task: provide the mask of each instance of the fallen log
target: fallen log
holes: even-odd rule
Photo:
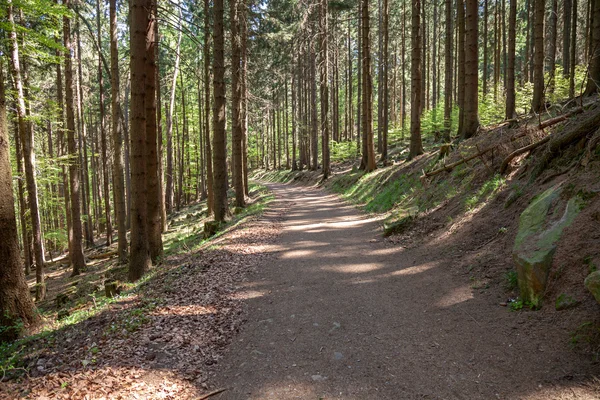
[[[494,145],[484,149],[475,154],[470,156],[466,158],[462,158],[462,159],[458,161],[444,166],[440,168],[430,172],[424,172],[424,177],[430,177],[438,174],[442,172],[451,170],[457,166],[476,158],[480,157],[490,151],[494,149],[498,145]]]
[[[117,255],[117,250],[113,250],[105,253],[90,255],[89,254],[88,259],[95,260],[105,259]]]
[[[522,154],[532,150],[536,148],[549,141],[552,136],[553,135],[549,135],[537,142],[528,145],[518,149],[509,154],[503,161],[501,165],[500,171],[501,175],[505,173],[511,161],[516,157]]]
[[[540,129],[544,129],[551,126],[564,121],[573,116],[581,113],[584,111],[583,107],[577,107],[569,112],[560,116],[554,117],[539,123],[538,128]]]
[[[540,175],[550,162],[561,149],[595,131],[600,124],[600,109],[599,109],[585,119],[581,121],[571,129],[558,136],[552,135],[552,138],[549,142],[546,150],[540,159],[533,171],[531,179],[535,179]]]

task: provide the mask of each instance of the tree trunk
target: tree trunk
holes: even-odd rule
[[[104,88],[102,66],[102,61],[100,49],[102,49],[100,16],[101,12],[101,0],[96,0],[97,22],[97,33],[98,55],[98,74],[97,72],[99,91],[99,100],[101,144],[102,162],[103,189],[105,221],[106,227],[107,246],[112,245],[112,226],[110,208],[109,175],[108,170],[109,162],[107,152],[108,151],[106,134],[105,121]]]
[[[445,0],[445,11],[446,32],[445,39],[445,74],[444,97],[444,142],[449,143],[451,139],[452,111],[452,95],[453,73],[453,23],[452,0]]]
[[[487,87],[488,79],[488,23],[489,13],[488,0],[484,0],[484,5],[483,28],[483,67],[482,80],[483,100],[485,103],[485,98],[488,92],[488,85]]]
[[[534,34],[534,87],[532,105],[532,112],[542,112],[544,105],[544,22],[545,0],[535,0]]]
[[[506,97],[507,95],[505,114],[505,119],[509,120],[514,118],[516,114],[515,105],[515,60],[516,38],[516,26],[517,0],[510,0],[509,13],[509,17],[508,54],[507,78],[506,87]]]
[[[152,8],[150,0],[132,0],[130,11],[131,24],[130,35],[131,106],[130,116],[131,166],[131,236],[129,271],[128,276],[131,281],[135,281],[142,277],[151,265],[148,236],[146,158],[148,154],[146,147],[147,140],[146,136],[146,111],[145,106],[146,92],[146,53],[147,37]]]
[[[45,297],[44,266],[44,253],[37,194],[37,185],[35,177],[35,158],[33,150],[34,146],[34,142],[33,131],[27,129],[26,124],[25,99],[24,99],[19,57],[19,51],[13,13],[12,0],[7,0],[8,10],[7,17],[10,28],[9,37],[10,42],[11,64],[11,72],[16,93],[16,97],[18,128],[23,148],[24,163],[29,207],[33,238],[34,258],[36,266],[36,300],[39,301]]]
[[[10,155],[9,139],[7,122],[4,80],[2,63],[0,60],[0,244],[0,260],[2,260],[2,267],[0,271],[0,326],[4,328],[0,334],[0,342],[16,340],[22,333],[17,324],[23,323],[25,328],[29,328],[39,320],[34,312],[34,306],[30,296],[28,287],[24,277],[18,241],[17,225],[15,216]],[[11,0],[9,0],[9,11],[12,7]]]
[[[243,137],[242,130],[243,117],[242,108],[242,83],[241,52],[241,24],[243,9],[243,5],[240,0],[230,0],[231,52],[231,110],[232,132],[232,155],[233,159],[232,172],[233,183],[235,191],[235,201],[236,207],[245,207],[245,198],[243,174],[243,159],[242,152],[243,148],[242,141]]]
[[[226,102],[225,84],[224,77],[225,73],[224,56],[224,9],[223,0],[214,0],[213,50],[213,71],[214,75],[213,79],[214,93],[213,124],[213,145],[214,151],[213,158],[214,176],[213,180],[214,190],[214,219],[218,222],[223,222],[228,214],[227,191],[227,164],[226,133],[225,129],[226,119],[226,114],[225,110]]]
[[[203,49],[204,63],[204,92],[205,128],[205,139],[204,141],[205,147],[207,185],[207,214],[210,215],[214,210],[214,196],[212,147],[210,133],[210,72],[209,68],[210,50],[210,25],[209,0],[204,0],[204,40],[205,40]]]
[[[547,70],[549,73],[548,93],[553,93],[555,84],[556,59],[557,41],[557,30],[558,8],[558,0],[552,0],[551,7],[548,19],[548,55],[546,59],[547,65]]]
[[[570,55],[571,35],[572,13],[572,8],[573,4],[572,0],[563,0],[563,38],[562,59],[563,73],[564,77],[568,77],[571,71],[570,68]],[[575,16],[576,19],[576,13]]]
[[[457,88],[457,101],[459,109],[458,133],[462,138],[464,131],[465,103],[465,7],[464,0],[457,0],[457,7],[458,9],[457,14],[458,32],[457,61],[458,65]]]
[[[411,123],[410,128],[411,132],[409,158],[410,160],[423,153],[421,134],[421,125],[420,116],[422,83],[421,85],[422,75],[422,67],[421,58],[422,54],[421,29],[421,7],[420,0],[412,0],[412,31],[411,42],[412,46],[411,57]]]
[[[83,252],[82,237],[81,211],[80,204],[80,173],[79,158],[77,155],[77,148],[75,140],[75,118],[74,111],[73,74],[71,50],[72,45],[71,40],[70,18],[65,16],[63,19],[63,42],[66,49],[65,56],[65,90],[66,122],[68,149],[70,157],[69,171],[70,189],[71,220],[73,232],[73,240],[71,260],[72,268],[72,276],[79,275],[85,268],[85,261]],[[65,6],[71,7],[70,0],[65,0]]]
[[[576,58],[577,36],[577,0],[572,0],[573,6],[572,19],[571,34],[570,57],[570,71],[571,71],[569,79],[569,97],[573,98],[575,94],[575,72]]]
[[[161,201],[162,191],[160,186],[159,173],[158,137],[157,124],[156,65],[157,52],[155,48],[158,40],[155,27],[157,23],[157,0],[150,1],[152,7],[150,11],[146,36],[145,110],[146,114],[146,161],[147,209],[147,232],[149,251],[152,262],[157,263],[163,252],[162,235]]]
[[[598,89],[600,85],[600,0],[591,0],[593,7],[591,11],[590,38],[590,66],[586,88],[585,95],[590,95],[598,92]]]
[[[320,72],[320,83],[321,117],[322,155],[322,163],[323,179],[327,179],[330,174],[329,136],[329,123],[328,119],[329,111],[329,95],[328,76],[329,78],[328,65],[329,61],[328,56],[328,13],[327,8],[328,4],[327,0],[320,0],[319,9],[319,42],[320,52],[319,56]]]
[[[362,69],[363,81],[363,97],[362,101],[363,107],[363,134],[366,152],[365,169],[366,173],[376,170],[375,150],[374,145],[372,113],[373,115],[372,90],[371,62],[370,47],[370,29],[369,0],[362,0],[362,48],[363,62]]]
[[[383,39],[382,60],[379,61],[382,63],[382,85],[383,83],[382,92],[382,134],[381,157],[381,161],[385,164],[387,163],[388,153],[389,106],[388,74],[389,52],[389,33],[388,29],[389,13],[389,0],[383,0]]]
[[[465,95],[464,130],[461,135],[465,139],[472,137],[476,134],[479,127],[478,106],[478,0],[467,0],[466,2],[465,63]]]
[[[167,147],[166,174],[165,205],[167,213],[171,213],[174,205],[174,181],[173,158],[173,121],[175,109],[177,78],[179,72],[180,58],[180,52],[182,36],[181,21],[182,18],[180,9],[179,14],[179,30],[176,49],[175,50],[175,60],[173,76],[171,87],[169,107],[167,111]]]
[[[113,153],[113,187],[115,198],[115,207],[118,235],[118,247],[117,251],[119,264],[125,264],[127,261],[127,249],[125,199],[124,174],[122,147],[123,140],[121,126],[119,89],[120,89],[119,77],[117,33],[117,19],[116,0],[110,0],[110,42],[111,64],[111,101],[112,123]]]

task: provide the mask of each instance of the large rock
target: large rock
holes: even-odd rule
[[[598,303],[600,303],[600,271],[594,271],[586,277],[584,283],[586,287],[592,294],[595,298]]]
[[[554,186],[535,198],[520,217],[518,232],[513,249],[513,259],[516,265],[518,274],[518,280],[521,297],[524,301],[537,306],[545,289],[557,243],[561,236],[564,229],[571,225],[583,206],[583,202],[577,195],[566,202],[560,200],[561,186]]]

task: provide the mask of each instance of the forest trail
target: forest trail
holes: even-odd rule
[[[217,367],[215,385],[228,389],[213,398],[226,399],[364,399],[580,398],[589,398],[594,389],[585,377],[593,374],[593,363],[568,348],[568,338],[547,320],[532,319],[533,312],[513,313],[500,305],[502,293],[474,289],[468,277],[452,269],[453,258],[461,256],[434,238],[412,249],[389,243],[382,238],[379,223],[338,198],[317,188],[279,184],[268,184],[277,197],[270,211],[286,211],[281,232],[271,256],[239,289],[248,299],[248,320]]]

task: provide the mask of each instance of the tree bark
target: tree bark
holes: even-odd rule
[[[144,275],[151,265],[148,236],[147,221],[147,190],[146,163],[145,159],[148,155],[146,148],[146,114],[145,103],[146,95],[145,91],[147,66],[145,60],[148,29],[151,15],[151,2],[147,0],[132,0],[130,11],[131,24],[130,35],[131,106],[130,116],[131,182],[131,233],[130,258],[128,276],[131,281],[136,281]]]
[[[243,121],[242,106],[242,99],[241,34],[240,30],[243,8],[240,6],[241,0],[230,0],[231,49],[231,109],[232,131],[232,156],[233,160],[232,171],[233,183],[235,191],[235,201],[236,207],[245,207],[245,201],[244,182],[243,173],[243,158],[242,154],[243,148],[242,139],[243,141],[242,125]]]
[[[590,0],[593,6],[591,13],[592,22],[590,25],[590,56],[591,56],[589,73],[585,93],[585,95],[590,95],[598,92],[598,89],[600,85],[600,0]]]
[[[225,73],[224,56],[224,9],[223,0],[214,0],[213,50],[213,85],[214,89],[213,128],[213,147],[214,151],[213,158],[214,176],[213,180],[214,190],[214,219],[218,222],[223,222],[228,214],[227,191],[227,163],[226,134],[225,130],[226,120],[226,114],[225,110],[226,102],[225,84],[224,77]]]
[[[2,260],[2,268],[0,268],[0,326],[4,327],[0,335],[0,341],[14,340],[22,333],[16,325],[23,322],[25,328],[29,328],[39,320],[34,312],[34,306],[29,293],[29,289],[25,280],[18,241],[17,225],[15,216],[10,155],[9,139],[7,122],[4,80],[2,63],[0,60],[0,244],[0,260]],[[9,9],[12,8],[11,0],[9,0]]]
[[[573,4],[572,0],[563,0],[563,40],[562,57],[563,75],[567,78],[570,74],[570,54],[571,36],[572,14],[572,8]],[[576,13],[575,16],[576,19]]]
[[[467,139],[474,136],[479,128],[478,105],[478,4],[477,0],[466,0],[466,20],[465,25],[466,29],[465,36],[465,96],[464,129],[462,133],[462,138]]]
[[[119,76],[117,30],[117,19],[116,0],[110,0],[110,37],[111,69],[111,101],[112,123],[113,155],[113,187],[115,199],[115,208],[117,224],[118,238],[118,247],[117,251],[119,264],[125,264],[127,261],[127,238],[125,200],[124,171],[122,149],[122,142],[123,140],[121,127],[120,104],[120,96],[119,91],[120,87]]]
[[[65,16],[63,19],[63,42],[66,49],[65,56],[65,94],[66,116],[66,123],[68,147],[68,152],[70,156],[69,172],[70,190],[71,221],[73,232],[73,240],[71,260],[72,268],[72,276],[79,275],[85,268],[85,261],[83,252],[82,237],[81,211],[80,206],[80,171],[79,160],[75,138],[75,117],[74,113],[73,72],[71,50],[72,45],[71,38],[70,18]],[[64,4],[68,7],[71,7],[70,0],[66,0]]]
[[[148,243],[151,260],[156,263],[163,254],[161,205],[162,190],[160,186],[159,173],[158,137],[157,124],[156,67],[157,53],[156,49],[158,37],[156,36],[157,12],[157,0],[150,0],[151,7],[146,35],[146,44],[145,101],[146,123],[146,161],[147,207],[147,217]]]
[[[375,150],[374,146],[373,127],[372,79],[371,72],[370,37],[369,0],[362,0],[362,48],[363,62],[362,66],[363,84],[363,97],[362,101],[363,111],[363,133],[366,153],[365,166],[365,171],[370,172],[376,170]]]
[[[457,101],[459,109],[458,133],[462,138],[464,130],[465,102],[465,7],[464,0],[457,0],[457,10],[458,35],[457,58],[458,67],[457,74],[458,72],[457,81]]]
[[[328,118],[329,112],[329,95],[328,76],[329,78],[328,65],[329,61],[328,56],[328,4],[327,0],[320,0],[319,9],[319,40],[320,52],[319,56],[320,72],[320,82],[321,118],[320,122],[321,126],[322,146],[322,165],[323,179],[327,179],[330,174],[329,136],[329,122]]]
[[[544,34],[544,22],[545,0],[535,0],[534,35],[534,87],[532,103],[532,112],[541,112],[544,106]]]
[[[102,172],[103,180],[104,213],[106,230],[107,246],[112,245],[112,227],[110,207],[109,175],[108,170],[109,165],[105,121],[104,88],[102,66],[102,60],[101,49],[102,49],[100,16],[101,12],[101,0],[96,0],[97,33],[98,55],[98,63],[97,74],[99,90],[99,117],[101,140]]]
[[[445,74],[444,97],[444,142],[449,143],[451,139],[452,111],[452,95],[453,73],[453,23],[452,0],[445,0],[445,11],[446,32],[445,39]]]
[[[207,179],[207,214],[209,215],[213,213],[214,209],[214,196],[212,147],[210,133],[210,72],[209,68],[210,50],[210,29],[209,0],[204,0],[204,45],[203,49],[204,79],[204,100],[205,122],[205,138],[204,142],[205,146],[206,171]]]
[[[510,0],[509,11],[509,17],[508,56],[506,92],[507,99],[506,101],[505,118],[507,120],[515,118],[516,114],[515,105],[515,62],[516,40],[516,26],[517,0]]]
[[[10,28],[9,34],[11,61],[11,71],[16,94],[17,116],[19,133],[23,150],[25,172],[29,207],[33,238],[34,258],[36,266],[36,300],[39,301],[45,297],[44,266],[44,252],[41,229],[35,173],[35,156],[33,151],[34,143],[33,131],[26,128],[26,115],[19,56],[19,50],[13,12],[12,0],[7,0],[7,17]]]
[[[422,86],[421,82],[422,78],[422,67],[421,58],[422,54],[421,29],[421,7],[420,0],[412,0],[412,33],[411,40],[412,44],[411,59],[411,123],[410,128],[411,132],[409,154],[409,160],[423,153],[423,149],[421,135],[421,127],[420,112],[422,95],[421,97]]]

